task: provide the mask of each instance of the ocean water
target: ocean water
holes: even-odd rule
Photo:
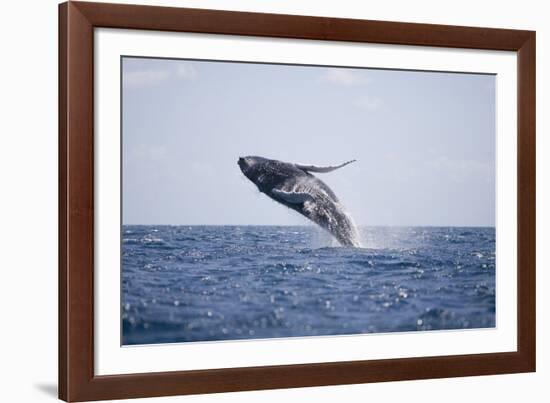
[[[125,226],[122,230],[122,339],[123,345],[327,335],[479,328],[495,327],[495,228],[423,227],[359,227],[363,248],[338,248],[322,230],[311,226]]]

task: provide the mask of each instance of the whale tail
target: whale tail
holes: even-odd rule
[[[348,161],[336,166],[321,166],[309,165],[295,164],[296,167],[304,171],[310,172],[323,173],[328,173],[343,167],[356,161],[355,159]]]

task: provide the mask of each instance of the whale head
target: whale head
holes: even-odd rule
[[[276,187],[282,186],[284,182],[298,175],[306,175],[292,164],[257,156],[239,157],[238,164],[243,174],[252,182],[257,186],[259,190],[268,194]]]
[[[252,180],[252,178],[258,175],[258,171],[260,170],[262,165],[266,163],[267,159],[261,157],[251,156],[246,156],[244,157],[239,157],[238,164],[241,170],[246,177]]]
[[[250,180],[255,184],[259,184],[262,178],[262,174],[265,174],[268,165],[270,160],[266,158],[255,156],[246,156],[238,158],[238,164],[243,174]]]

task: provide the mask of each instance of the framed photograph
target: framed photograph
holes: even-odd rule
[[[535,32],[527,31],[82,2],[59,5],[59,397],[67,402],[526,372],[535,371]]]

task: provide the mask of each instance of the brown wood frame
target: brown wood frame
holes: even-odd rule
[[[535,134],[535,32],[527,31],[374,21],[177,8],[76,2],[67,2],[59,5],[59,398],[68,401],[76,401],[206,393],[358,383],[527,372],[535,371]],[[102,27],[308,39],[516,51],[518,55],[518,192],[517,196],[518,206],[518,352],[327,363],[103,376],[94,376],[94,282],[94,211],[93,84],[94,43],[93,32],[95,27]]]

